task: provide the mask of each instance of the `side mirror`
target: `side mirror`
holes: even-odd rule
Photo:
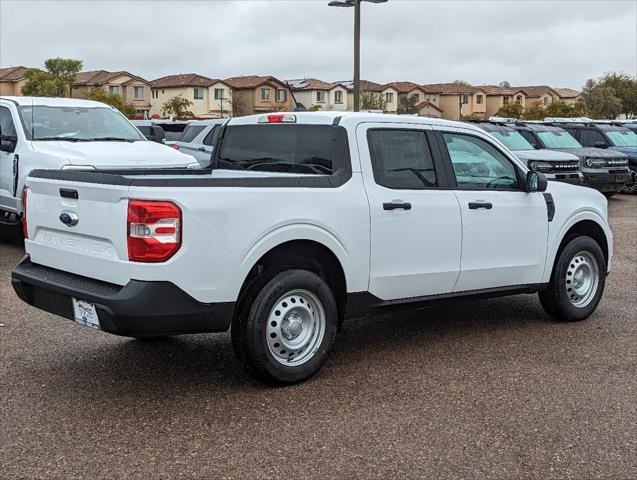
[[[526,182],[525,189],[527,193],[540,192],[546,191],[548,185],[548,181],[545,175],[536,171],[529,171],[526,176]]]
[[[609,147],[608,146],[606,142],[602,141],[597,141],[596,143],[595,141],[594,147],[597,148],[605,149]]]
[[[17,135],[0,135],[0,151],[2,151],[10,153],[14,152],[17,144]]]

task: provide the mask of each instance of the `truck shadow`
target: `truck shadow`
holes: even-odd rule
[[[433,307],[413,311],[352,319],[346,322],[339,335],[333,352],[324,369],[306,383],[278,390],[282,393],[290,388],[303,390],[320,388],[325,380],[333,387],[344,378],[358,376],[362,370],[385,370],[389,360],[394,369],[412,369],[415,361],[422,364],[452,361],[462,351],[477,355],[488,350],[488,341],[506,343],[525,335],[542,335],[542,330],[553,325],[542,311],[536,296],[527,295]],[[73,345],[73,356],[61,355],[47,358],[47,367],[54,371],[56,390],[81,392],[89,397],[114,399],[132,396],[137,399],[156,400],[159,391],[163,401],[187,396],[206,397],[257,395],[272,388],[260,384],[243,372],[233,353],[229,334],[177,336],[162,340],[131,340],[107,335],[88,332],[86,344]]]

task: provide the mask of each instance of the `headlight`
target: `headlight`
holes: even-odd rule
[[[540,161],[532,161],[528,163],[531,170],[539,172],[548,172],[552,170],[553,168],[552,164],[546,162]]]
[[[601,159],[590,158],[586,158],[584,161],[584,165],[587,167],[592,168],[600,168],[606,166],[606,161],[605,161]]]

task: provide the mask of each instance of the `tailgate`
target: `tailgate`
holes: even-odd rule
[[[29,239],[25,241],[26,250],[34,263],[120,285],[124,285],[129,281],[128,255],[126,230],[127,224],[128,186],[96,184],[38,178],[30,177],[27,182],[29,189],[27,197],[27,219]],[[76,225],[67,225],[76,221]]]

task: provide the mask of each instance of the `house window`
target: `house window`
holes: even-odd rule
[[[278,89],[276,92],[276,101],[280,103],[288,101],[287,100],[287,94],[286,90],[282,89]]]
[[[214,91],[214,100],[220,100],[224,99],[224,89],[222,88],[215,88]]]
[[[510,100],[510,96],[503,96],[503,104],[508,104]]]
[[[391,92],[387,92],[385,95],[385,99],[386,103],[393,103],[393,93]]]
[[[199,100],[204,98],[203,88],[201,88],[195,87],[197,88],[193,88],[194,94],[194,98],[195,100]]]
[[[550,97],[544,97],[543,100],[545,106],[549,105],[550,101]]]
[[[483,102],[483,95],[476,95],[476,104],[482,104]]]
[[[158,90],[151,90],[151,94],[152,98],[156,99],[157,97],[158,99]]]
[[[324,103],[325,101],[325,92],[323,91],[317,91],[316,94],[316,101],[319,103]]]
[[[342,104],[343,102],[343,92],[339,90],[338,90],[334,92],[334,97],[336,105],[337,104]]]
[[[520,95],[519,94],[516,98],[516,100],[518,103],[522,103],[522,96]]]
[[[268,88],[261,88],[261,101],[269,101],[270,97],[270,89]]]
[[[468,104],[469,102],[469,95],[467,94],[462,94],[462,104]]]
[[[134,99],[139,100],[143,100],[144,98],[144,87],[142,86],[134,86]]]
[[[114,95],[119,95],[120,92],[119,87],[120,86],[109,86],[109,94]]]

